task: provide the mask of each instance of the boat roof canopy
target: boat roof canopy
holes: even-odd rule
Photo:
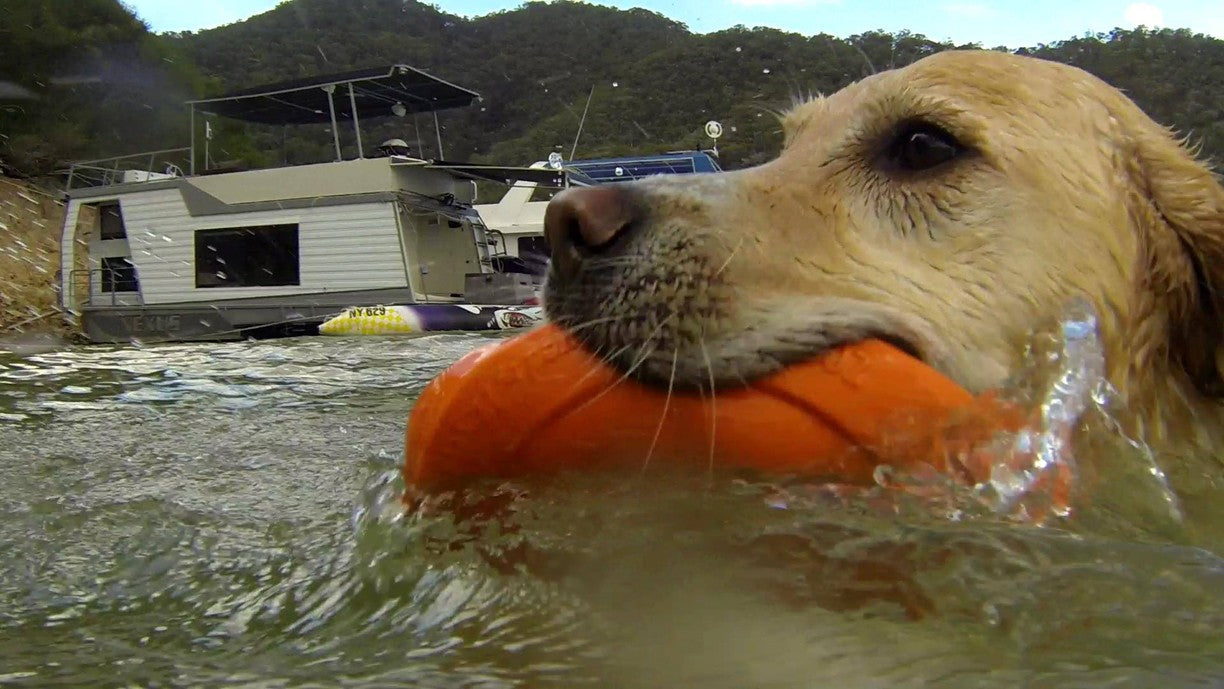
[[[596,182],[580,171],[568,168],[559,170],[554,168],[503,166],[484,165],[465,162],[438,160],[429,161],[427,167],[446,170],[450,172],[470,179],[491,181],[511,185],[517,182],[533,182],[541,186],[563,188],[567,180],[571,185],[586,186],[592,185]]]
[[[443,80],[408,65],[394,65],[297,79],[236,91],[213,98],[189,101],[190,105],[218,115],[243,121],[276,125],[330,123],[332,106],[337,119],[352,119],[351,105],[355,103],[359,119],[373,119],[464,107],[481,98],[478,93]]]

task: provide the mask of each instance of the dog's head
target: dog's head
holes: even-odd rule
[[[986,50],[938,53],[903,69],[882,73],[794,108],[784,117],[785,147],[777,159],[756,168],[720,174],[663,177],[563,192],[549,206],[545,225],[553,255],[544,298],[549,316],[611,362],[647,380],[684,386],[736,384],[847,342],[877,336],[901,345],[974,391],[996,385],[1019,364],[1030,331],[1054,320],[1072,297],[1087,297],[1099,310],[1116,372],[1156,366],[1214,396],[1221,391],[1221,320],[1224,295],[1224,188],[1167,130],[1155,124],[1121,93],[1080,69]]]

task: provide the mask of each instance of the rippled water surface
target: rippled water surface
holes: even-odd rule
[[[432,376],[487,337],[443,335],[414,339],[307,340],[77,349],[0,358],[0,685],[39,687],[379,687],[813,687],[1204,687],[1224,684],[1224,559],[1207,549],[1101,531],[1026,528],[986,518],[889,518],[885,512],[790,487],[699,477],[561,479],[547,484],[492,486],[421,514],[397,511],[404,422],[412,401]]]

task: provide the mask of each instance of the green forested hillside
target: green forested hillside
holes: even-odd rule
[[[181,145],[186,141],[186,120],[181,101],[210,86],[182,53],[180,45],[155,36],[117,0],[0,0],[0,163],[10,172],[37,174],[58,168],[67,160]]]
[[[1108,36],[1097,38],[1078,38],[1021,52],[1078,66],[1127,92],[1145,111],[1159,122],[1173,126],[1203,146],[1204,153],[1212,158],[1218,170],[1224,161],[1224,41],[1182,30],[1178,31],[1164,30],[1159,32],[1117,31]]]
[[[558,149],[568,156],[588,97],[591,105],[576,155],[654,151],[708,145],[699,132],[705,120],[720,119],[726,132],[719,146],[726,168],[763,161],[776,152],[779,140],[774,110],[785,107],[798,94],[833,91],[875,70],[903,65],[930,53],[955,47],[917,35],[874,32],[843,39],[825,35],[808,37],[770,29],[737,28],[702,36],[657,13],[566,2],[530,2],[517,9],[468,20],[412,0],[291,0],[246,21],[202,32],[153,36],[115,0],[0,0],[0,13],[16,13],[20,21],[0,23],[0,79],[24,84],[41,94],[37,101],[0,100],[0,160],[27,173],[45,172],[71,157],[186,144],[186,114],[172,105],[186,96],[347,69],[405,62],[482,93],[483,102],[469,110],[443,113],[445,156],[523,165]],[[1125,90],[1153,116],[1202,142],[1205,152],[1224,159],[1224,42],[1186,30],[1118,31],[1105,35],[1078,37],[1020,51],[1081,66]],[[257,158],[256,148],[278,163],[328,159],[331,140],[321,131],[258,129],[225,122],[216,145],[215,158]],[[418,138],[409,121],[389,120],[372,125],[366,136],[367,148],[382,137]],[[97,85],[48,85],[48,75],[96,73],[121,86],[108,94]],[[422,119],[421,146],[427,155],[436,154],[431,123]],[[107,105],[100,115],[83,106],[92,102]]]

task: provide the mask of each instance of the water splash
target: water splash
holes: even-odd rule
[[[942,472],[881,466],[874,480],[879,487],[903,489],[906,495],[931,498],[943,505],[946,517],[957,522],[976,510],[1036,525],[1071,517],[1084,480],[1073,440],[1105,441],[1107,453],[1124,454],[1126,461],[1142,462],[1170,516],[1180,524],[1183,515],[1176,496],[1150,448],[1142,440],[1127,435],[1118,420],[1122,400],[1106,377],[1105,355],[1096,312],[1090,303],[1078,298],[1068,304],[1055,330],[1037,335],[1025,352],[1026,365],[1003,387],[1002,398],[1019,409],[1028,410],[1026,423],[1016,431],[996,433],[988,442],[945,458],[950,466],[963,469],[973,483],[967,490]],[[918,508],[930,511],[932,501],[928,499]]]
[[[995,512],[1028,518],[1048,512],[1061,518],[1071,515],[1070,495],[1057,493],[1080,487],[1082,476],[1071,441],[1078,431],[1087,430],[1108,440],[1111,452],[1124,452],[1129,460],[1142,462],[1169,515],[1179,524],[1183,518],[1179,502],[1150,447],[1140,439],[1128,436],[1118,419],[1123,400],[1106,377],[1104,345],[1100,337],[1098,317],[1091,304],[1079,298],[1068,305],[1056,331],[1043,340],[1038,338],[1028,352],[1029,370],[1022,371],[1018,377],[1028,383],[1035,413],[1033,422],[1019,432],[999,437],[990,451],[998,458],[987,479],[975,486],[977,498]]]
[[[991,452],[1000,459],[992,464],[988,477],[976,486],[978,498],[998,513],[1015,514],[1028,517],[1048,509],[1061,518],[1070,515],[1071,507],[1065,496],[1050,494],[1060,481],[1074,483],[1079,473],[1071,443],[1072,436],[1086,411],[1107,399],[1104,348],[1099,336],[1098,319],[1092,305],[1078,298],[1067,307],[1058,332],[1060,346],[1050,359],[1057,366],[1055,374],[1039,404],[1036,423],[996,442]]]

